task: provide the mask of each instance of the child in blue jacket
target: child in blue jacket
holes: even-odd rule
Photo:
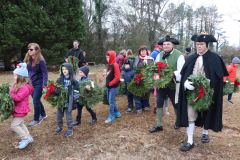
[[[83,83],[84,81],[88,81],[92,80],[88,77],[89,69],[89,67],[87,66],[83,66],[79,68],[78,76],[81,78],[78,80],[79,84]],[[77,114],[76,121],[73,125],[75,126],[81,124],[81,118],[83,105],[77,104],[77,108],[78,112]],[[89,112],[92,118],[89,123],[91,125],[95,124],[97,120],[96,115],[96,114],[91,108],[91,106],[86,106],[87,111]],[[85,87],[89,87],[91,86],[87,86]]]
[[[128,85],[134,77],[134,73],[135,73],[132,67],[131,61],[129,60],[128,60],[124,63],[124,67],[122,73],[122,77],[124,81],[126,88],[126,95],[128,99],[128,106],[126,112],[129,113],[127,112],[132,112],[133,106],[133,95],[132,93],[128,91],[127,87]]]

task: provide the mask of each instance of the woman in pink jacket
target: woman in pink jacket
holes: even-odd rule
[[[229,74],[229,76],[225,77],[224,78],[224,82],[226,82],[227,77],[233,85],[234,84],[236,80],[237,74],[238,65],[240,64],[240,59],[238,57],[234,57],[232,60],[232,62],[227,68],[227,70]],[[234,103],[231,101],[232,97],[232,93],[231,93],[229,94],[228,95],[228,103],[229,101],[232,105]]]
[[[11,128],[21,139],[21,140],[18,144],[18,148],[20,149],[24,149],[29,143],[33,142],[33,139],[24,123],[24,119],[31,110],[30,109],[29,101],[29,97],[33,92],[33,87],[27,82],[29,82],[28,77],[27,64],[25,63],[20,63],[16,66],[18,67],[13,71],[14,75],[14,82],[13,86],[10,91],[10,95],[14,103],[13,120],[11,124]]]

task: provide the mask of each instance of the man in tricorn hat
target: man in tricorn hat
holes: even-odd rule
[[[157,124],[152,128],[148,131],[151,133],[158,132],[163,130],[162,122],[163,112],[163,108],[164,100],[166,99],[167,95],[170,99],[174,108],[176,114],[177,107],[178,93],[179,85],[181,84],[179,83],[181,78],[180,72],[185,61],[184,57],[181,52],[176,49],[174,49],[174,45],[178,45],[179,41],[178,40],[167,35],[167,36],[159,41],[158,44],[163,46],[163,51],[160,52],[156,58],[155,62],[161,62],[165,63],[172,68],[173,68],[174,72],[173,80],[169,86],[169,87],[157,89],[157,112],[156,116],[157,120]],[[177,129],[176,123],[175,123],[173,128]],[[175,86],[177,88],[175,88],[171,86]],[[157,77],[160,78],[162,77]]]
[[[223,90],[223,77],[228,75],[225,65],[221,58],[218,54],[211,52],[208,48],[209,42],[216,42],[215,37],[206,33],[202,33],[199,35],[193,35],[192,40],[196,42],[196,53],[188,57],[182,69],[181,74],[181,81],[179,95],[179,100],[177,125],[181,127],[187,127],[187,142],[181,145],[180,150],[183,151],[187,151],[191,150],[194,146],[193,137],[195,126],[203,127],[202,135],[201,140],[202,143],[208,143],[210,140],[208,134],[208,129],[211,129],[216,132],[221,131],[222,127],[222,112]],[[195,89],[192,82],[188,80],[190,75],[202,75],[209,79],[210,83],[210,87],[214,89],[212,100],[213,100],[207,111],[202,112],[198,112],[191,107],[187,102],[186,95],[187,90],[193,90]]]

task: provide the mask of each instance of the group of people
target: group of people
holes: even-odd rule
[[[105,123],[110,124],[114,122],[116,118],[120,118],[121,114],[118,109],[115,99],[118,93],[120,80],[126,85],[126,92],[128,104],[126,112],[132,112],[135,105],[137,114],[142,114],[142,110],[150,110],[150,102],[149,104],[150,91],[140,97],[129,92],[127,87],[135,75],[135,71],[143,65],[147,65],[154,62],[163,62],[169,66],[174,70],[170,87],[156,89],[156,125],[149,129],[150,133],[163,131],[163,107],[169,97],[174,108],[176,119],[174,124],[174,128],[186,127],[187,141],[179,147],[181,151],[190,151],[194,146],[193,138],[195,126],[203,127],[201,142],[206,143],[210,141],[208,134],[208,129],[212,129],[213,131],[217,132],[222,130],[222,113],[223,93],[224,77],[228,76],[228,71],[235,75],[236,80],[236,69],[232,72],[232,66],[227,70],[224,63],[219,55],[213,52],[208,49],[208,43],[217,41],[213,35],[209,35],[205,33],[200,34],[192,37],[197,52],[186,57],[179,50],[175,49],[175,45],[179,45],[179,41],[173,37],[167,36],[160,40],[151,54],[146,46],[139,46],[138,55],[134,57],[131,50],[126,51],[117,57],[115,50],[108,50],[106,53],[106,60],[108,63],[106,74],[107,99],[109,104],[109,112]],[[28,124],[29,128],[39,124],[47,117],[41,99],[43,88],[47,85],[48,77],[46,63],[42,55],[39,45],[31,42],[28,46],[28,50],[23,63],[19,63],[14,71],[14,84],[10,92],[15,105],[11,127],[22,139],[18,144],[19,149],[25,148],[29,143],[33,142],[33,139],[24,123],[24,118],[30,110],[28,99],[32,94],[34,107],[34,119]],[[83,54],[79,48],[79,41],[73,41],[74,48],[70,50],[65,58],[65,62],[60,67],[60,76],[55,83],[61,84],[68,92],[68,98],[63,108],[57,110],[57,122],[56,134],[60,134],[63,129],[63,120],[64,112],[66,115],[68,128],[64,135],[65,137],[69,137],[73,135],[73,126],[81,124],[81,115],[83,106],[74,102],[74,90],[78,90],[80,83],[91,79],[88,77],[89,69],[82,57]],[[201,75],[206,77],[214,91],[211,105],[207,111],[201,112],[196,111],[187,103],[186,94],[187,90],[194,90],[193,82],[188,79],[191,75]],[[70,55],[79,58],[79,69],[75,74],[72,65],[67,62]],[[90,124],[95,124],[97,120],[96,114],[91,108],[91,106],[85,106],[92,117]],[[75,104],[77,107],[78,113],[75,121],[73,121],[72,112]],[[239,58],[235,57],[232,65],[236,68],[240,62]],[[85,89],[92,90],[91,86],[87,85]],[[59,90],[56,89],[55,94],[59,94]],[[162,77],[154,77],[158,79]],[[233,77],[232,81],[235,81]]]

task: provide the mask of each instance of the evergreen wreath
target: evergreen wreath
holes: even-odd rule
[[[228,79],[227,77],[226,82],[224,85],[223,91],[223,95],[227,95],[232,93],[236,93],[239,92],[240,88],[240,82],[239,78],[236,78],[235,82],[233,83],[232,84],[229,78]]]
[[[236,80],[234,84],[234,93],[235,93],[239,92],[240,88],[240,82],[239,78],[236,78]]]
[[[143,74],[145,69],[147,65],[145,65],[138,67],[138,68],[135,75],[134,76],[134,77],[128,85],[127,87],[128,91],[132,93],[134,95],[139,97],[143,97],[148,91],[148,88],[144,82],[143,77],[144,75]]]
[[[56,84],[52,81],[50,81],[49,80],[48,85],[46,88],[46,93],[44,93],[45,95],[44,94],[44,99],[51,104],[52,107],[56,107],[61,109],[66,107],[65,104],[66,106],[66,102],[68,99],[68,93],[66,89],[61,85],[60,84]]]
[[[75,74],[78,68],[79,59],[77,57],[73,56],[68,56],[68,63],[70,63],[72,65],[74,73],[75,71]]]
[[[118,95],[124,95],[126,92],[126,87],[125,83],[120,81],[119,86],[119,91]]]
[[[12,99],[9,93],[10,93],[9,87],[11,86],[8,84],[2,84],[0,87],[0,122],[1,122],[9,118],[13,112],[14,108],[14,104]]]
[[[94,82],[90,80],[86,81],[84,81],[80,83],[80,87],[79,91],[80,95],[78,102],[79,104],[90,107],[93,107],[93,105],[103,101],[103,94],[104,92],[102,88],[97,85],[94,85]],[[90,90],[87,90],[86,87],[88,85],[90,86]]]
[[[168,87],[173,79],[173,69],[166,64],[162,62],[158,62],[156,63],[152,63],[147,66],[146,67],[144,71],[143,77],[145,85],[149,88],[157,87],[158,88],[164,88]]]
[[[210,83],[208,79],[205,76],[201,75],[192,75],[188,78],[192,83],[193,81],[193,87],[194,85],[195,89],[190,91],[189,89],[187,92],[187,100],[189,105],[193,107],[193,109],[200,112],[203,111],[208,110],[212,102],[212,99],[214,90],[210,87]]]
[[[231,82],[229,78],[227,78],[226,81],[225,85],[224,83],[223,91],[223,95],[227,95],[233,93],[234,91],[235,85],[232,83]]]

